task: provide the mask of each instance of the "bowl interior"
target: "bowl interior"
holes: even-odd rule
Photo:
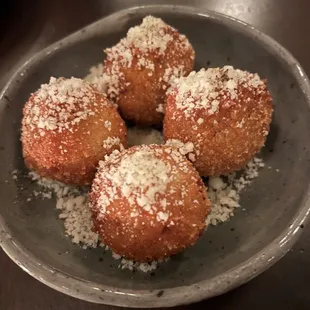
[[[167,12],[154,12],[152,14],[162,18],[188,36],[196,52],[196,68],[221,66],[229,64],[239,68],[259,73],[260,77],[266,77],[273,97],[275,110],[270,134],[266,146],[261,153],[266,165],[256,180],[243,192],[241,201],[242,207],[230,221],[218,226],[209,228],[195,246],[160,266],[154,273],[148,274],[119,270],[117,261],[101,249],[84,250],[73,244],[64,234],[63,224],[58,218],[54,200],[33,199],[29,202],[25,201],[38,186],[23,176],[14,181],[10,173],[15,169],[26,171],[21,154],[20,133],[22,108],[30,93],[49,80],[50,76],[83,77],[88,73],[89,67],[103,60],[103,49],[114,44],[123,37],[130,26],[140,23],[146,12],[137,12],[109,22],[108,26],[102,21],[74,36],[60,42],[57,48],[46,52],[28,66],[26,70],[10,86],[0,107],[0,194],[1,200],[0,215],[4,218],[14,240],[22,245],[44,263],[71,276],[95,283],[106,285],[120,289],[149,290],[162,289],[192,284],[226,272],[255,255],[271,242],[286,228],[292,224],[292,220],[298,211],[308,188],[310,168],[309,143],[310,126],[309,119],[309,108],[301,87],[286,62],[266,48],[254,37],[223,24],[214,19],[189,13]]]

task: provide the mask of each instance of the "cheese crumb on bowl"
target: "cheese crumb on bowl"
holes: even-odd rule
[[[253,158],[246,166],[245,168],[239,176],[235,172],[227,177],[210,177],[207,184],[208,188],[208,196],[211,202],[211,211],[209,215],[206,220],[207,225],[216,225],[225,222],[231,218],[235,213],[236,209],[241,207],[240,202],[240,196],[241,192],[249,186],[254,179],[258,177],[259,170],[265,166],[261,158]]]
[[[150,128],[142,128],[134,126],[135,127],[129,127],[128,130],[128,146],[130,147],[138,145],[161,144],[163,143],[163,141],[162,132],[156,129]]]

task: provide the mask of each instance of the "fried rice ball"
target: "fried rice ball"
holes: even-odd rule
[[[127,146],[127,133],[125,125],[115,108],[108,100],[104,94],[100,93],[90,84],[80,79],[74,78],[68,79],[51,77],[49,84],[42,84],[40,89],[33,94],[26,103],[23,110],[22,131],[21,139],[22,143],[24,160],[27,167],[42,176],[70,184],[83,185],[91,184],[99,161],[116,149],[120,149]]]
[[[252,157],[263,147],[268,134],[273,110],[271,97],[266,85],[266,81],[260,79],[259,75],[235,69],[229,65],[221,68],[202,69],[198,72],[193,72],[187,77],[181,78],[169,92],[167,99],[163,130],[164,140],[169,142],[178,141],[182,143],[193,143],[194,150],[188,157],[202,176],[209,176],[226,175],[243,168]]]
[[[194,59],[195,53],[191,45],[186,37],[160,19],[150,16],[146,16],[143,20],[142,24],[129,29],[127,36],[114,46],[105,50],[107,56],[104,64],[102,77],[96,80],[95,84],[103,91],[107,92],[108,96],[118,107],[120,112],[124,119],[131,121],[139,125],[161,125],[164,111],[165,94],[168,88],[175,78],[189,74],[193,69]]]
[[[136,146],[121,152],[116,151],[101,162],[92,186],[90,196],[90,204],[96,229],[105,244],[111,248],[115,253],[129,259],[141,262],[147,262],[164,258],[177,253],[194,244],[205,229],[206,219],[210,206],[205,187],[199,175],[190,162],[176,150],[171,147],[153,144],[146,146]]]

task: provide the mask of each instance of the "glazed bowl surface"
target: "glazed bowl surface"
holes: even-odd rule
[[[0,243],[5,252],[24,270],[47,285],[66,294],[88,301],[130,307],[162,307],[189,303],[221,294],[246,282],[265,270],[283,256],[291,247],[300,235],[309,213],[310,137],[310,89],[309,82],[303,70],[294,58],[274,40],[241,21],[216,13],[193,8],[167,5],[163,6],[142,6],[121,11],[96,22],[45,49],[24,64],[8,83],[0,95],[0,195],[1,199],[0,216]],[[260,155],[264,160],[266,167],[260,171],[259,177],[242,193],[241,202],[242,206],[231,220],[218,226],[209,228],[195,246],[165,262],[153,273],[135,273],[117,268],[119,263],[101,249],[84,250],[74,244],[65,236],[62,223],[58,220],[54,201],[35,199],[26,203],[28,194],[39,187],[27,178],[12,179],[12,170],[26,171],[22,158],[20,136],[22,109],[30,93],[49,80],[49,76],[80,77],[86,76],[90,67],[104,60],[103,49],[113,45],[126,34],[128,28],[139,23],[147,14],[162,18],[188,37],[196,52],[196,69],[227,65],[257,73],[268,80],[268,85],[272,95],[275,109],[270,133],[265,147]]]

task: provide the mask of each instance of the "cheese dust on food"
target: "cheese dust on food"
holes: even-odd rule
[[[191,157],[193,160],[190,161],[194,161],[194,156],[195,158],[194,151],[194,144],[191,142],[185,142],[185,143],[177,139],[170,139],[166,141],[165,144],[166,145],[170,146],[175,149],[182,155],[188,155],[189,159]]]
[[[104,148],[108,150],[109,149],[110,149],[114,146],[121,146],[121,150],[123,147],[121,144],[121,142],[119,138],[117,137],[108,137],[108,138],[104,140],[103,145]]]
[[[25,125],[29,126],[31,130],[38,129],[43,136],[45,130],[49,130],[61,132],[65,130],[73,131],[73,127],[81,121],[86,119],[91,116],[95,115],[97,109],[96,106],[96,93],[93,86],[81,79],[73,78],[68,79],[51,77],[48,84],[42,84],[39,90],[32,95],[29,101],[25,106]],[[104,100],[99,103],[106,104]]]
[[[164,55],[169,43],[173,41],[174,37],[167,30],[177,31],[174,28],[165,23],[162,19],[151,16],[148,16],[143,19],[142,24],[129,29],[125,38],[121,39],[119,43],[113,47],[106,49],[106,53],[114,60],[119,60],[121,57],[121,64],[130,68],[133,57],[133,49],[137,49],[142,52],[138,63],[143,67],[146,67],[154,71],[154,63],[150,62],[150,60],[143,57],[143,55],[148,55],[149,52],[155,52],[159,55]],[[187,39],[184,35],[180,35],[180,44],[179,48],[190,48],[190,45]]]
[[[145,17],[140,25],[130,28],[127,33],[127,36],[119,41],[115,46],[104,50],[107,56],[106,60],[112,64],[108,74],[104,72],[102,64],[100,64],[96,67],[92,67],[90,73],[87,77],[87,80],[91,81],[97,88],[100,91],[107,93],[109,97],[113,101],[117,101],[119,95],[121,90],[121,85],[120,81],[125,80],[125,76],[121,69],[123,67],[131,68],[135,56],[137,59],[137,67],[141,69],[146,69],[149,71],[148,75],[152,76],[155,69],[155,63],[149,57],[150,53],[159,56],[164,56],[169,44],[175,44],[177,50],[191,49],[191,45],[185,35],[178,34],[178,40],[175,40],[173,33],[177,33],[177,30],[165,23],[162,19],[151,16]],[[163,81],[170,84],[174,82],[176,79],[184,74],[184,65],[174,67],[166,67],[164,75],[159,82]]]
[[[106,156],[106,160],[100,163],[99,174],[100,182],[100,186],[94,187],[94,191],[100,191],[99,202],[99,213],[104,217],[107,212],[111,212],[107,208],[110,206],[111,202],[125,196],[132,208],[131,213],[132,217],[140,216],[143,210],[150,214],[155,214],[158,221],[168,222],[169,215],[166,210],[166,205],[162,202],[160,210],[156,204],[156,198],[158,194],[165,194],[168,185],[173,179],[178,168],[186,173],[185,157],[184,159],[180,153],[175,150],[169,148],[165,149],[154,149],[148,146],[142,146],[139,150],[133,153],[128,152],[122,153],[115,151],[109,156]],[[165,161],[160,158],[164,153],[175,161],[177,166],[171,165],[169,161]]]
[[[177,109],[182,110],[186,118],[190,118],[194,110],[205,110],[208,116],[217,113],[220,107],[221,98],[226,100],[225,107],[230,107],[227,105],[239,104],[239,99],[240,101],[238,90],[240,86],[247,88],[255,93],[259,93],[266,90],[266,84],[259,78],[258,74],[254,74],[234,68],[231,66],[225,66],[221,68],[216,68],[202,69],[197,72],[193,71],[186,77],[182,77],[175,81],[175,89],[171,88],[171,93],[176,92],[176,105]],[[200,119],[198,123],[202,123],[204,119]]]

